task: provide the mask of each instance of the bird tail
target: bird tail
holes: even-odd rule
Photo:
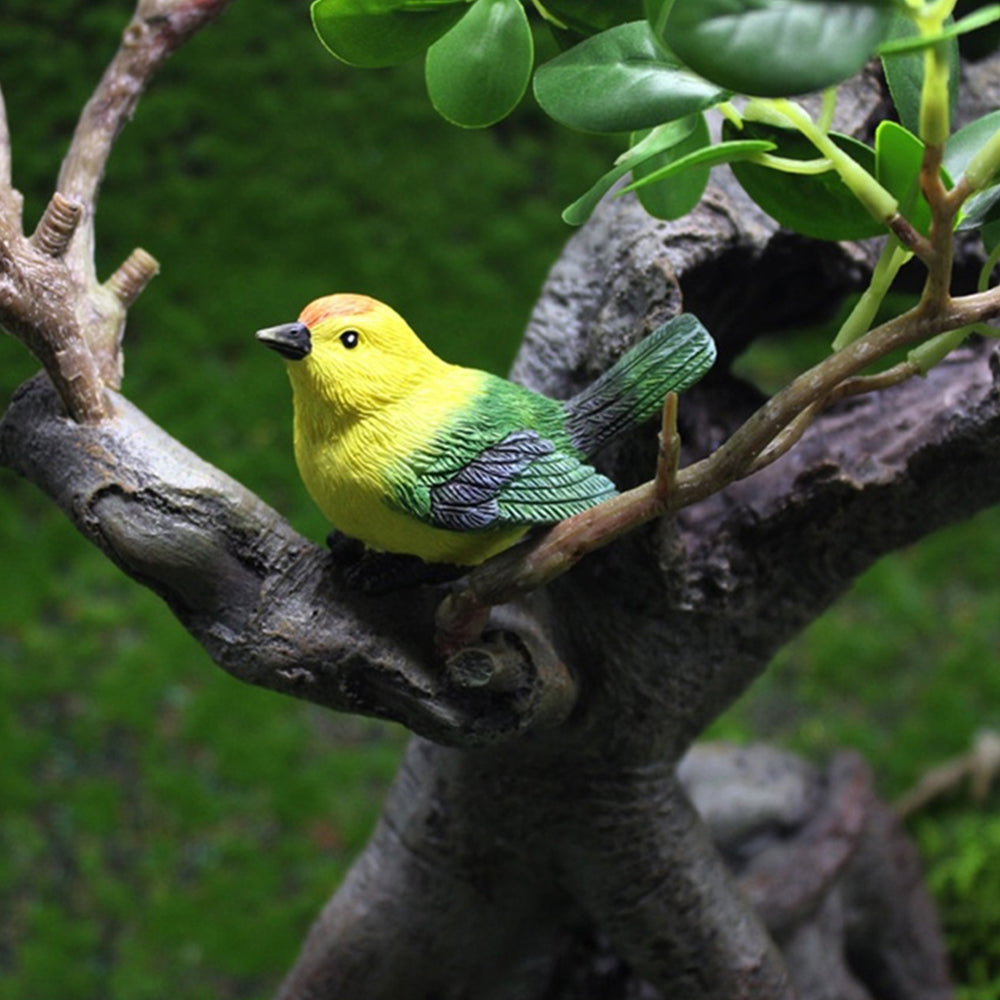
[[[684,390],[699,380],[712,365],[716,356],[714,340],[696,317],[685,313],[660,326],[620,358],[615,365],[589,386],[563,404],[567,417],[567,429],[575,447],[584,455],[592,455],[620,433],[649,419],[660,409],[668,392]]]

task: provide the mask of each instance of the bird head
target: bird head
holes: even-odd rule
[[[286,358],[294,392],[310,398],[319,397],[343,416],[368,413],[404,397],[420,382],[444,364],[420,340],[401,316],[385,304],[364,295],[340,293],[316,299],[304,308],[297,321],[257,331],[257,339]]]

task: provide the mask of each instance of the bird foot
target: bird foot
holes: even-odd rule
[[[429,563],[415,556],[371,550],[358,541],[333,530],[327,538],[327,543],[341,570],[345,581],[352,590],[375,596],[423,585],[437,585],[457,579],[468,571],[467,567],[441,563]]]

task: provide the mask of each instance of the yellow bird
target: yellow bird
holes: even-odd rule
[[[533,525],[554,523],[614,496],[617,488],[586,460],[615,435],[656,414],[668,391],[679,391],[696,381],[711,366],[716,352],[710,336],[692,315],[677,316],[630,350],[602,377],[569,401],[553,400],[483,371],[449,364],[432,353],[393,309],[365,295],[333,294],[309,303],[295,322],[262,329],[256,338],[285,357],[293,392],[295,457],[303,480],[316,505],[341,532],[375,550],[415,555],[428,562],[475,565],[517,542]]]

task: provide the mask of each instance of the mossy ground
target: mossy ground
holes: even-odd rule
[[[243,1],[169,63],[123,134],[111,163],[99,215],[99,257],[108,272],[137,244],[156,255],[164,269],[132,310],[124,390],[171,433],[258,492],[311,538],[322,539],[326,528],[301,488],[291,457],[288,386],[278,363],[252,341],[255,328],[294,318],[304,301],[333,289],[367,291],[397,306],[434,347],[455,361],[504,370],[545,273],[568,234],[557,213],[604,169],[615,147],[556,129],[528,106],[511,123],[485,133],[463,133],[434,118],[422,91],[419,65],[378,72],[352,71],[330,60],[311,36],[305,3]],[[291,961],[307,925],[368,835],[406,735],[398,727],[339,717],[237,683],[216,668],[159,603],[87,546],[34,488],[0,472],[0,1000],[267,997]],[[847,744],[866,753],[886,794],[894,796],[937,760],[965,750],[977,728],[1000,727],[999,516],[993,511],[877,565],[841,603],[780,656],[766,679],[716,727],[716,733],[746,739],[765,734],[817,758]],[[128,0],[11,0],[0,23],[0,72],[14,143],[15,178],[35,219],[49,193],[81,101],[99,76],[130,10]],[[962,977],[979,998],[999,997],[1000,835],[995,797],[982,809],[959,797],[914,826],[931,862]],[[36,368],[18,344],[0,338],[0,399]]]

